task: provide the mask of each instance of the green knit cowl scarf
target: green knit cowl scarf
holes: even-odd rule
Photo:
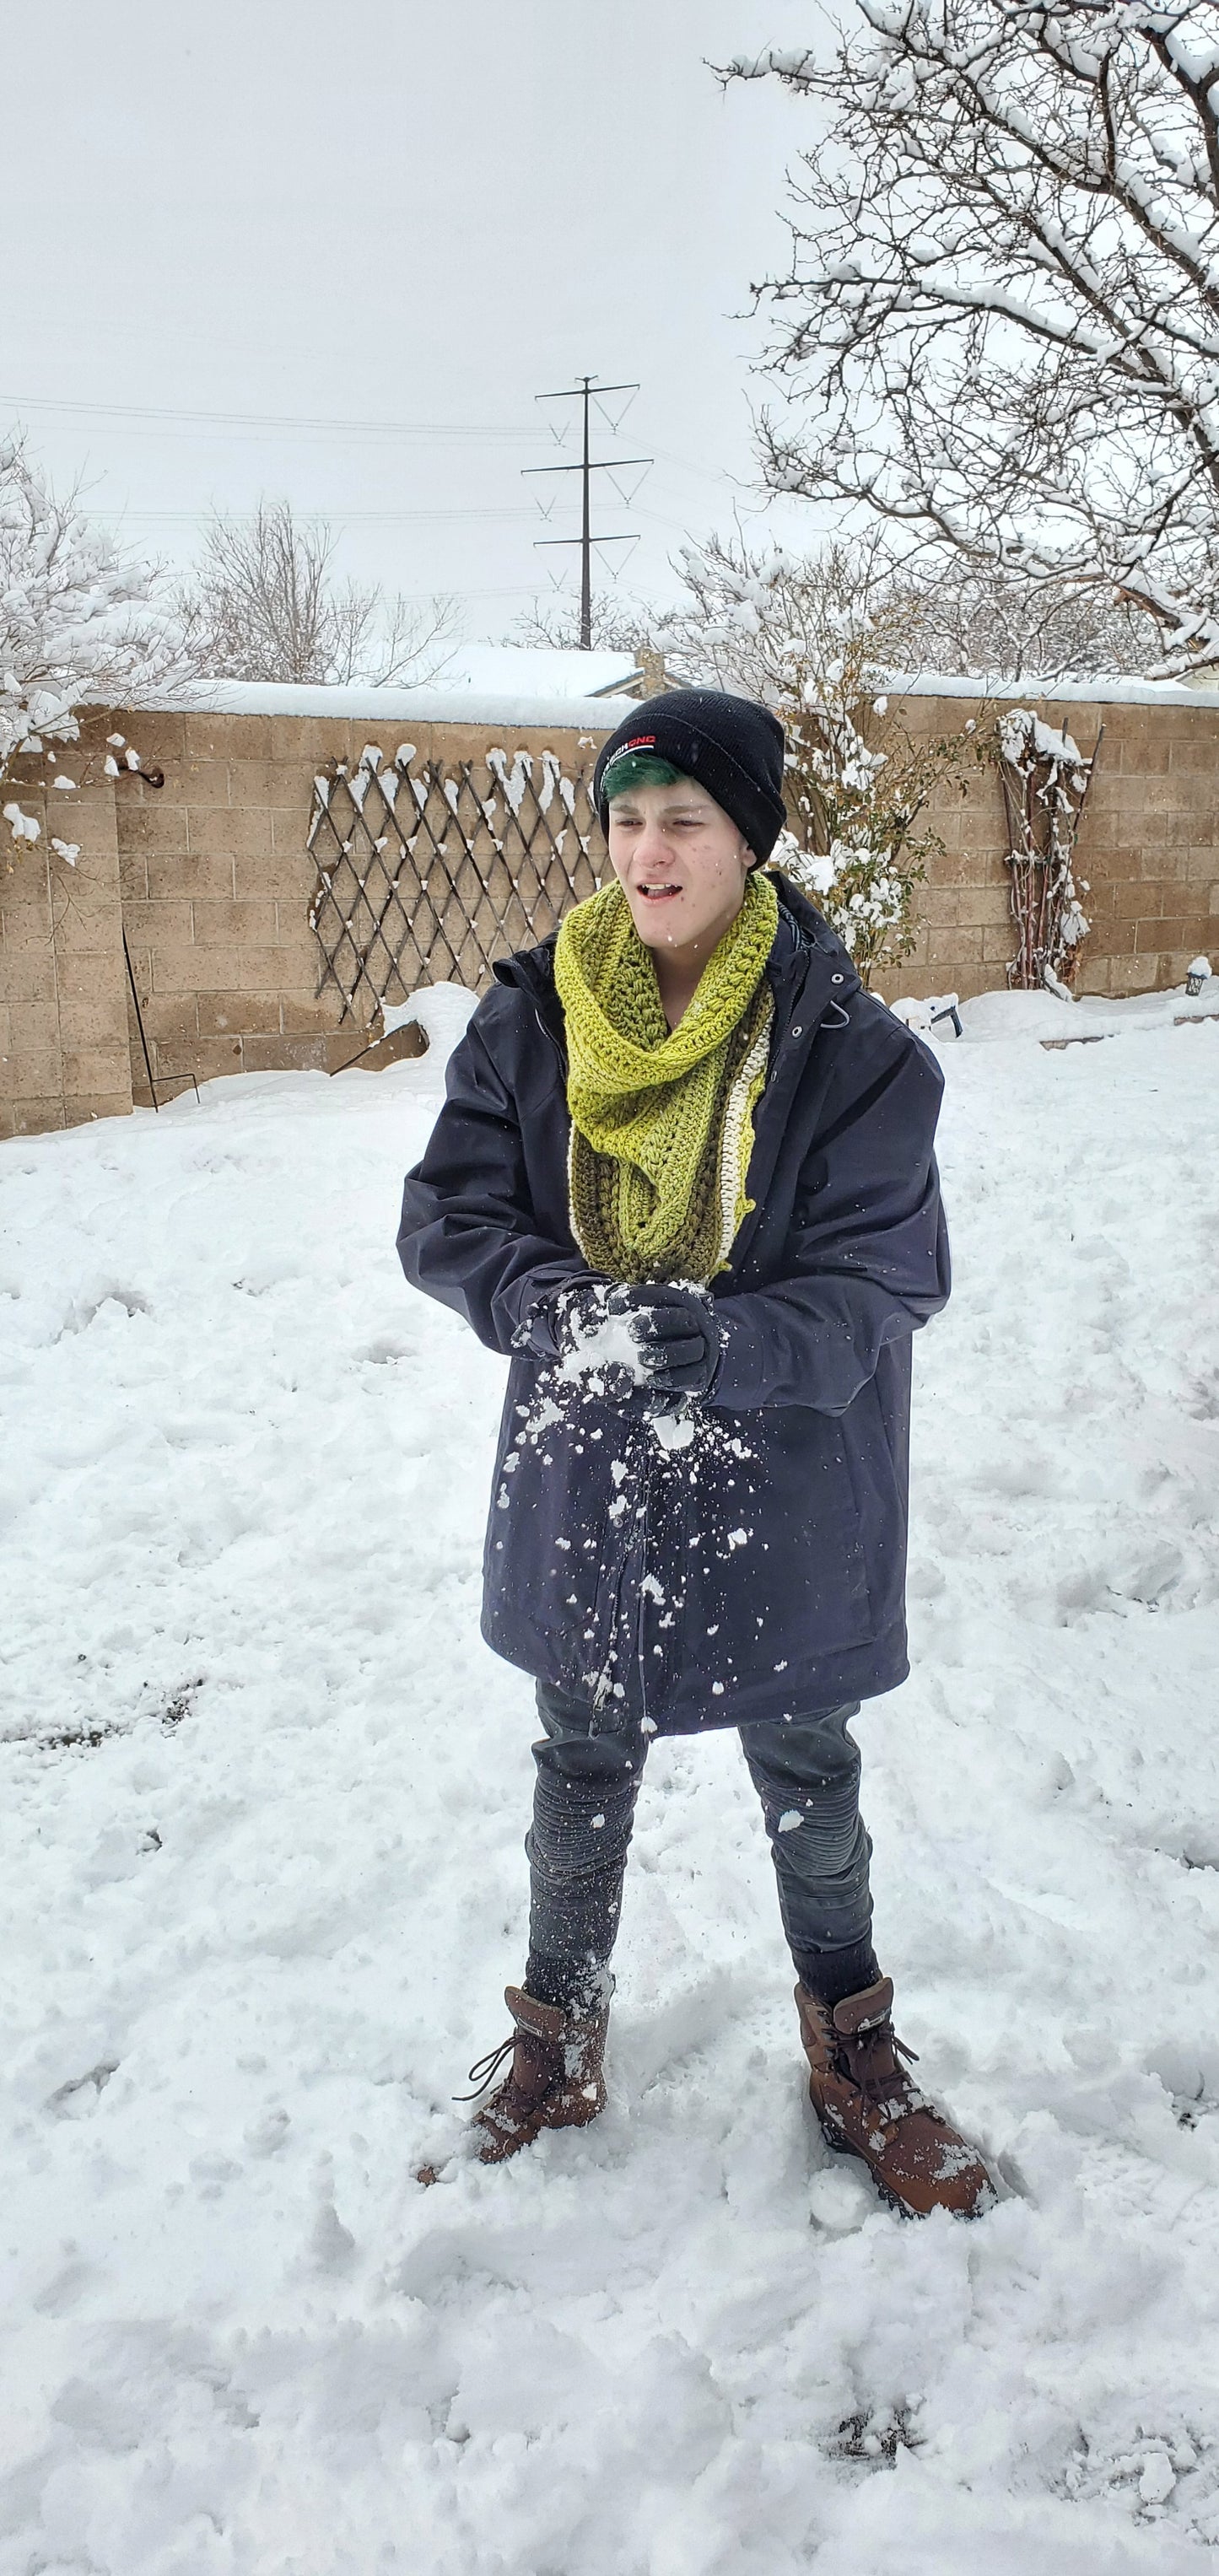
[[[755,870],[749,877],[741,910],[709,959],[692,1001],[676,1029],[669,1032],[651,955],[634,928],[625,895],[616,881],[575,908],[561,923],[555,954],[555,979],[565,1014],[569,1053],[568,1100],[572,1123],[569,1177],[572,1228],[591,1268],[620,1280],[687,1279],[706,1284],[722,1269],[751,1202],[745,1192],[755,1109],[766,1075],[774,997],[764,972],[776,935],[779,908],[773,882]]]

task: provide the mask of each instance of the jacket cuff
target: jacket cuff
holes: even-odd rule
[[[558,1335],[560,1290],[552,1290],[526,1307],[514,1337],[516,1347],[527,1350],[531,1356],[543,1361],[555,1361],[562,1355]]]
[[[721,1335],[721,1354],[707,1401],[730,1411],[746,1411],[765,1403],[769,1390],[769,1377],[765,1360],[765,1337],[759,1324],[745,1309],[746,1301],[733,1299],[718,1303],[715,1312]]]

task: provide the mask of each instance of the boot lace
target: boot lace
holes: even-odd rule
[[[847,2060],[847,2071],[867,2103],[881,2105],[895,2081],[901,2078],[903,2070],[898,2063],[884,2068],[875,2063],[886,2041],[895,2059],[918,2064],[918,2054],[898,2037],[891,2027],[883,2025],[873,2031],[858,2034]]]
[[[456,2102],[473,2101],[488,2089],[502,2065],[515,2049],[517,2035],[515,2031],[500,2044],[475,2061],[468,2071],[468,2078],[474,2088],[470,2093],[450,2097]]]

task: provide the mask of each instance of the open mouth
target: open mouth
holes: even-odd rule
[[[682,893],[683,889],[680,885],[671,881],[645,881],[638,884],[637,893],[648,902],[662,902],[674,899]]]

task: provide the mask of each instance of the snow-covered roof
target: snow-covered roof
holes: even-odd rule
[[[603,691],[626,691],[637,667],[632,653],[481,644],[459,646],[445,669],[440,684],[446,689],[466,686],[484,693],[531,694],[576,698],[599,695]]]
[[[628,696],[592,697],[539,688],[522,679],[520,687],[497,689],[442,680],[430,688],[339,686],[222,680],[203,682],[157,695],[156,706],[160,712],[190,711],[237,715],[250,714],[294,715],[410,723],[456,723],[512,727],[561,725],[587,731],[613,730],[636,702]]]

